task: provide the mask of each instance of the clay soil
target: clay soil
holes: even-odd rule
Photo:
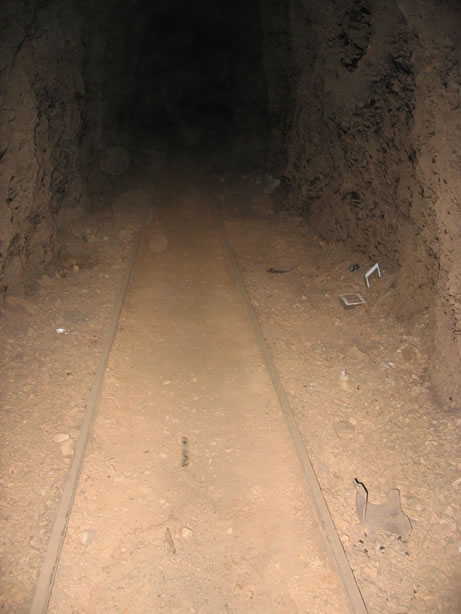
[[[198,175],[195,170],[173,163],[160,191],[155,191],[145,171],[106,188],[97,213],[71,221],[65,256],[28,296],[8,299],[1,312],[2,392],[0,470],[1,561],[0,598],[2,612],[27,612],[82,419],[109,318],[117,297],[129,249],[149,205],[151,216],[106,374],[103,396],[81,479],[50,607],[51,612],[345,612],[347,606],[304,487],[294,451],[224,257],[213,210],[217,199],[225,211],[226,227],[247,288],[295,415],[334,521],[370,613],[460,612],[461,606],[461,531],[458,515],[461,503],[460,420],[433,403],[427,372],[428,358],[424,316],[408,330],[393,317],[393,295],[398,271],[388,270],[366,290],[362,274],[371,264],[365,256],[319,240],[301,220],[274,213],[262,173]],[[402,510],[412,524],[408,535],[369,530],[357,517],[355,478],[367,486],[371,503],[383,503],[393,487],[400,491]],[[368,303],[348,310],[341,307],[340,293],[360,292]]]

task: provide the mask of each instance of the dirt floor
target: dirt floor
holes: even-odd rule
[[[155,206],[134,271],[111,356],[91,448],[85,464],[54,589],[49,612],[207,612],[343,612],[348,608],[303,485],[300,467],[222,247],[211,200],[203,189],[176,190],[174,195],[157,194]]]
[[[395,271],[382,271],[383,278],[371,277],[369,290],[365,286],[363,273],[373,265],[365,256],[319,240],[300,219],[272,215],[270,202],[261,189],[263,175],[249,174],[237,186],[233,178],[222,176],[218,193],[228,213],[228,228],[253,303],[291,403],[345,549],[370,612],[461,612],[461,529],[459,519],[461,504],[461,473],[460,450],[461,418],[433,404],[427,372],[428,358],[424,316],[409,330],[393,318],[392,293],[397,281]],[[403,511],[408,516],[412,527],[408,536],[368,530],[357,521],[355,479],[365,484],[372,504],[385,503],[391,489],[399,489]],[[340,294],[359,291],[368,303],[351,309],[342,308]],[[349,266],[359,263],[360,269],[350,272]],[[269,273],[268,269],[288,270],[284,273]]]
[[[100,188],[93,196],[96,208],[91,216],[82,212],[74,212],[69,230],[63,237],[63,257],[37,284],[27,296],[7,298],[0,312],[0,367],[2,375],[0,425],[1,438],[0,457],[0,610],[6,612],[27,612],[38,571],[46,549],[63,485],[73,454],[97,364],[106,333],[106,327],[118,295],[130,247],[152,200],[152,185],[144,184],[136,175],[132,178],[119,178],[101,182]]]
[[[174,192],[155,191],[145,174],[132,175],[94,196],[101,200],[97,214],[73,220],[64,261],[26,297],[10,298],[2,308],[0,318],[2,386],[0,469],[0,520],[4,529],[0,536],[0,609],[5,612],[27,612],[81,423],[108,322],[118,294],[129,248],[151,202],[151,220],[136,266],[105,379],[103,397],[80,481],[49,612],[345,612],[347,607],[315,518],[283,419],[226,264],[213,218],[214,194],[224,208],[228,233],[252,300],[346,552],[370,613],[460,612],[461,608],[461,530],[458,518],[461,500],[460,418],[434,405],[426,373],[428,359],[424,317],[408,331],[392,317],[392,296],[397,271],[385,271],[365,289],[363,275],[371,263],[363,256],[320,241],[300,220],[273,213],[269,184],[261,173],[196,175],[195,170],[172,164],[168,175]],[[394,533],[362,526],[356,513],[356,479],[367,487],[371,503],[383,503],[393,487],[400,491],[401,507],[412,529]],[[348,310],[341,306],[339,294],[359,291],[368,303]]]

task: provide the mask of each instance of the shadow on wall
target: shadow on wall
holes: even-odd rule
[[[55,212],[62,206],[65,196],[67,205],[73,206],[82,199],[84,191],[78,168],[78,151],[81,121],[83,87],[80,55],[81,25],[78,17],[69,7],[52,5],[32,14],[20,3],[8,1],[1,4],[3,30],[0,39],[1,76],[0,89],[0,141],[2,145],[0,168],[0,292],[9,287],[10,292],[23,293],[26,285],[54,256],[56,244]]]
[[[396,312],[409,322],[426,317],[433,336],[432,379],[442,403],[452,407],[461,407],[461,260],[460,254],[461,222],[461,180],[459,150],[461,131],[459,124],[461,72],[460,59],[461,6],[455,2],[385,2],[354,0],[338,3],[300,3],[290,0],[281,3],[269,0],[264,6],[266,68],[273,135],[271,159],[273,173],[286,177],[286,208],[305,214],[319,234],[330,239],[339,240],[363,251],[372,262],[377,259],[400,271],[395,297]],[[285,48],[283,56],[275,53],[276,46]]]

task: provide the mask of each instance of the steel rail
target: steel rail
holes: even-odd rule
[[[295,448],[298,459],[301,466],[305,481],[326,541],[347,598],[351,614],[367,614],[366,606],[345,552],[332,517],[322,491],[304,442],[276,367],[264,337],[263,332],[252,304],[242,276],[236,255],[233,249],[225,226],[224,215],[219,202],[215,198],[218,221],[221,233],[223,245],[227,254],[230,267],[250,321],[264,363],[269,374]]]
[[[45,555],[42,561],[35,590],[30,609],[30,614],[43,614],[47,612],[71,513],[88,444],[91,435],[100,398],[107,364],[118,326],[120,316],[132,274],[133,267],[149,218],[147,211],[128,256],[128,262],[117,299],[109,322],[107,326],[105,339],[88,397],[79,437],[70,467],[66,477],[52,530]]]

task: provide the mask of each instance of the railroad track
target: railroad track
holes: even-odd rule
[[[266,343],[245,287],[236,257],[229,242],[223,218],[216,201],[210,208],[210,228],[218,231],[222,253],[226,255],[238,299],[244,307],[251,327],[251,334],[271,383],[275,397],[283,414],[302,472],[305,488],[322,530],[325,543],[343,589],[350,612],[354,614],[364,614],[367,610],[343,548],[305,446],[299,431],[286,394]],[[120,317],[129,288],[134,266],[139,256],[140,244],[146,250],[148,241],[143,241],[143,236],[148,232],[152,232],[152,224],[147,219],[145,226],[141,229],[133,246],[120,292],[112,317],[108,325],[106,338],[88,399],[86,413],[82,425],[81,432],[63,490],[46,554],[42,563],[30,612],[32,614],[44,614],[48,609],[72,511],[89,441],[91,437],[100,400],[105,375],[116,335]],[[170,550],[176,552],[171,531],[167,525],[166,530],[169,537]],[[190,254],[195,250],[191,247]],[[188,439],[182,438],[182,443]],[[186,242],[191,240],[189,235]]]

